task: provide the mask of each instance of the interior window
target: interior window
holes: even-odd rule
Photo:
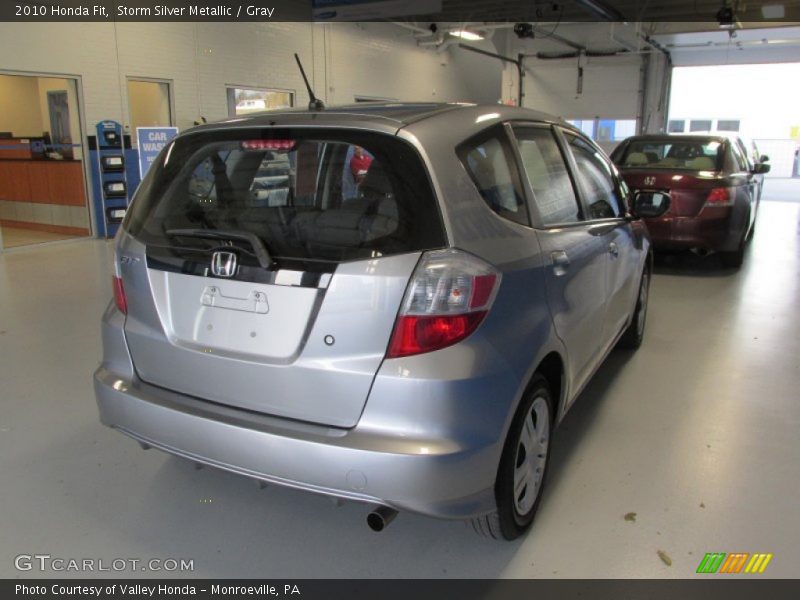
[[[534,195],[534,201],[544,226],[579,221],[581,217],[578,203],[569,173],[552,131],[548,128],[521,127],[514,127],[524,170]]]
[[[578,176],[584,191],[592,219],[604,219],[621,217],[624,212],[624,204],[620,197],[610,165],[594,147],[586,141],[572,134],[565,132],[571,150],[577,165]]]
[[[524,225],[529,225],[529,219],[522,195],[514,179],[511,168],[512,160],[508,150],[498,136],[493,134],[476,142],[469,141],[458,148],[458,155],[485,202],[499,216]]]

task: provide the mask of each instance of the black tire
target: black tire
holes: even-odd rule
[[[516,539],[529,529],[540,504],[550,458],[551,439],[554,422],[553,403],[549,386],[545,378],[536,374],[517,411],[509,431],[499,465],[495,486],[496,510],[490,514],[472,519],[472,525],[476,532],[486,537],[509,540]],[[537,453],[527,451],[523,437],[523,431],[540,432],[536,441],[544,437],[544,444],[536,444]],[[526,470],[534,478],[535,490],[529,490],[530,481],[523,481],[524,477],[515,481],[515,474]],[[514,494],[515,483],[524,485],[519,494]],[[517,468],[528,464],[528,469]],[[524,439],[530,439],[526,433]]]
[[[617,344],[619,348],[635,350],[641,346],[645,330],[651,273],[649,266],[646,266],[641,276],[639,290],[637,296],[636,307],[630,323],[623,334],[620,338]]]
[[[743,263],[746,246],[746,240],[743,239],[736,250],[728,252],[721,252],[719,255],[721,264],[725,267],[730,268],[740,268]]]

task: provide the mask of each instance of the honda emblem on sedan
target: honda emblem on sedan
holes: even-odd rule
[[[211,270],[214,275],[220,277],[231,277],[235,275],[237,268],[237,257],[235,253],[226,251],[215,251],[212,257]]]

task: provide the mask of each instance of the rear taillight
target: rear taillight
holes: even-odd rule
[[[416,268],[409,284],[392,336],[387,353],[387,358],[395,358],[434,351],[454,344],[468,337],[480,324],[490,309],[500,283],[501,275],[494,267],[471,255],[461,251],[450,249],[425,253]]]
[[[116,306],[122,313],[127,315],[127,302],[122,279],[117,276],[113,276],[113,288],[115,304]]]
[[[731,189],[726,187],[720,187],[716,188],[713,188],[709,193],[706,199],[706,206],[718,207],[731,206],[733,205],[734,193],[732,193]]]

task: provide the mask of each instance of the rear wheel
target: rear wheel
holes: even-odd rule
[[[619,348],[636,349],[640,347],[642,342],[646,323],[647,310],[649,297],[650,273],[649,267],[645,267],[641,277],[636,307],[630,324],[621,337],[618,343]]]
[[[553,421],[553,405],[547,381],[541,375],[536,375],[529,390],[520,406],[510,429],[502,455],[495,486],[496,512],[473,519],[472,524],[477,533],[497,539],[513,540],[521,535],[530,527],[540,502],[550,453],[550,438]]]
[[[730,268],[739,268],[743,263],[746,245],[746,240],[743,239],[736,250],[728,252],[720,252],[720,260],[723,266]]]

